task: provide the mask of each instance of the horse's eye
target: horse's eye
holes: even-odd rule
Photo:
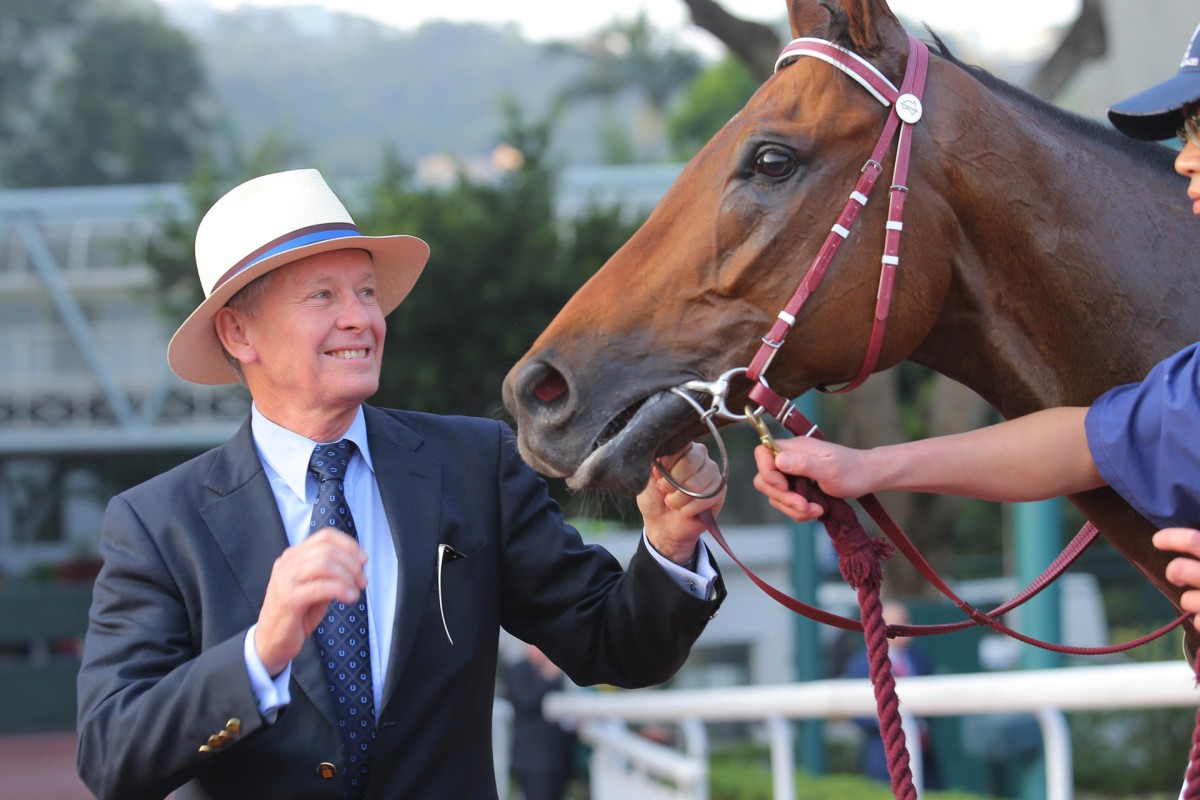
[[[792,154],[779,148],[770,147],[759,150],[755,158],[754,169],[755,173],[771,179],[783,179],[788,177],[796,171],[797,165],[796,160]]]

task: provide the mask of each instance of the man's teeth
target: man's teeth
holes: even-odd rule
[[[333,357],[347,359],[364,358],[367,353],[367,349],[355,349],[353,350],[348,350],[334,351],[329,354]]]

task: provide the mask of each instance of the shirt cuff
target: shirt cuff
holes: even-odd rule
[[[277,677],[272,679],[261,661],[254,646],[254,638],[257,623],[250,627],[245,637],[243,653],[252,689],[258,702],[259,711],[268,722],[273,722],[279,709],[290,703],[290,692],[289,687],[291,663],[287,664]]]
[[[694,571],[673,562],[663,556],[652,546],[643,529],[643,541],[650,554],[676,583],[685,591],[701,600],[713,600],[715,582],[717,573],[710,560],[708,549],[701,542],[697,543],[696,563]]]

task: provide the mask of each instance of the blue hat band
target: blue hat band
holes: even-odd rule
[[[270,242],[246,256],[227,272],[214,284],[210,295],[232,278],[268,258],[313,244],[343,238],[358,237],[362,235],[354,225],[345,223],[334,223],[307,227],[289,233]]]

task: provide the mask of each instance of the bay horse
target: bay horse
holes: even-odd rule
[[[934,48],[929,61],[920,121],[913,125],[903,235],[887,327],[875,371],[909,359],[968,386],[1008,419],[1051,406],[1086,405],[1113,386],[1139,381],[1157,361],[1200,338],[1200,271],[1195,268],[1196,230],[1170,148],[1132,141],[1105,126],[1050,105]],[[633,494],[645,486],[653,459],[707,433],[692,406],[675,388],[746,366],[816,256],[890,111],[827,60],[804,57],[778,70],[687,165],[644,224],[568,302],[505,379],[504,401],[516,420],[522,454],[540,473],[566,478],[569,487]],[[763,379],[784,397],[855,379],[865,359],[875,316],[888,203],[868,202],[811,301],[806,303]],[[787,0],[793,36],[819,38],[855,52],[899,86],[909,58],[909,36],[883,0]],[[1070,498],[1120,552],[1177,605],[1179,590],[1164,581],[1167,556],[1151,547],[1152,526],[1107,487]],[[730,408],[741,408],[751,386],[731,388]],[[882,172],[890,176],[896,152],[891,148]],[[1194,652],[1198,634],[1188,625],[1189,651]]]

